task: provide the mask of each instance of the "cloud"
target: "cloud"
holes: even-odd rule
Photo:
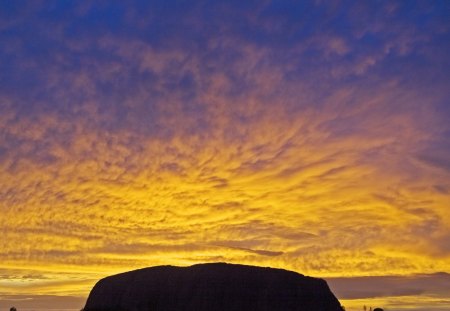
[[[412,296],[424,295],[426,296],[445,297],[445,289],[450,283],[450,276],[446,273],[436,273],[434,274],[403,276],[355,277],[357,278],[328,278],[327,282],[335,294],[341,299],[355,299],[381,297]]]
[[[246,252],[263,256],[268,256],[272,257],[275,256],[279,256],[283,254],[283,252],[279,251],[273,251],[265,250],[253,249],[237,247],[232,247],[228,246],[228,248],[245,251]]]
[[[88,282],[70,283],[71,276],[51,274],[56,271],[85,271],[84,277],[90,281],[112,273],[157,264],[190,264],[202,261],[224,261],[280,267],[318,276],[363,276],[424,273],[448,270],[449,212],[448,169],[448,96],[446,64],[448,44],[441,43],[449,30],[440,4],[426,4],[427,10],[410,5],[394,4],[376,6],[365,4],[212,3],[205,5],[149,5],[138,2],[126,8],[114,3],[12,6],[0,23],[5,46],[0,53],[4,69],[0,74],[0,232],[1,266],[5,269],[18,268],[7,280],[29,275],[31,279],[59,280],[59,293],[89,291]],[[398,295],[393,288],[404,279],[378,279],[374,277],[347,281],[354,287],[362,286],[358,297]],[[401,295],[421,295],[428,292],[421,277],[414,286],[401,289]],[[56,292],[56,284],[40,287],[33,282],[21,293]],[[8,281],[2,292],[17,292],[19,287]],[[382,290],[368,286],[373,280]],[[46,273],[25,272],[32,268]]]
[[[417,156],[417,159],[425,164],[438,169],[442,169],[446,171],[450,171],[450,161],[449,161],[445,158],[427,155],[421,155]]]
[[[244,245],[247,245],[258,244],[258,241],[252,240],[248,241],[223,241],[213,242],[212,246],[222,247],[227,248],[233,250],[237,250],[259,255],[263,256],[267,256],[271,257],[283,255],[285,253],[281,251],[273,251],[269,250],[255,249],[248,247],[244,247]]]

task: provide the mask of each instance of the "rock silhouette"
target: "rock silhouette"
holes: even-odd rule
[[[332,293],[325,281],[321,279],[304,276],[295,272],[278,269],[220,263],[194,265],[189,267],[160,266],[147,268],[124,273],[104,278],[95,285],[89,296],[84,311],[91,311],[182,311],[276,311],[341,311],[340,303]]]

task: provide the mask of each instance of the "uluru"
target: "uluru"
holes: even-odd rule
[[[141,269],[110,276],[100,280],[92,289],[86,302],[85,311],[181,311],[252,311],[342,311],[340,304],[324,280],[307,276],[291,271],[279,269],[243,265],[220,263],[206,263],[187,267],[165,266],[158,266]]]

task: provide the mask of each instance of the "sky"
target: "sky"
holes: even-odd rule
[[[104,276],[149,266],[225,262],[282,268],[325,279],[347,310],[362,310],[364,305],[392,310],[435,311],[450,310],[450,1],[172,1],[20,1],[0,0],[0,310],[15,306],[20,310],[81,309],[92,286]]]

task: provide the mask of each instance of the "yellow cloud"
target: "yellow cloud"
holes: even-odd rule
[[[92,86],[87,93],[84,105],[37,114],[33,117],[13,117],[19,113],[10,105],[1,118],[3,153],[0,178],[1,268],[21,270],[40,270],[46,279],[32,279],[27,283],[14,279],[1,282],[1,292],[65,294],[86,293],[94,280],[109,274],[140,267],[162,264],[189,264],[212,261],[224,261],[286,268],[317,276],[348,276],[421,273],[449,270],[450,203],[447,172],[435,168],[442,164],[419,155],[433,136],[433,132],[423,130],[435,116],[432,111],[420,111],[420,120],[414,108],[425,98],[393,81],[384,81],[370,87],[337,87],[322,94],[310,89],[309,81],[283,79],[289,65],[277,66],[270,52],[248,45],[241,47],[241,60],[208,74],[201,57],[191,58],[180,52],[165,53],[134,42],[124,42],[114,53],[123,62],[101,64],[91,71],[85,68],[67,78],[75,82],[67,97],[88,84],[97,72],[99,81],[114,79],[131,61],[140,71],[152,71],[158,78],[151,90],[137,85],[134,94],[125,94],[121,105],[107,105],[103,101],[114,100]],[[180,87],[167,88],[182,75],[192,76],[198,85],[192,98]],[[100,46],[112,50],[119,43],[105,39]],[[81,277],[71,281],[70,271],[80,272]]]

